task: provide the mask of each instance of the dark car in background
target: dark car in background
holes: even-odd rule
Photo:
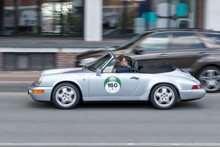
[[[121,55],[121,54],[129,56],[137,60],[139,64],[145,63],[158,60],[163,60],[185,71],[189,72],[199,80],[207,91],[208,92],[217,92],[220,88],[220,33],[214,31],[201,29],[155,29],[136,36],[132,38],[128,41],[120,45],[120,46],[102,49],[96,49],[88,51],[78,55],[76,62],[76,66],[83,66],[87,64],[96,60],[108,52],[111,52],[117,56]]]

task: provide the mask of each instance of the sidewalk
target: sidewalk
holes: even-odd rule
[[[116,46],[128,40],[130,38],[105,38],[101,41],[84,41],[83,38],[76,38],[70,37],[72,38],[66,37],[0,37],[0,48],[3,47],[18,47],[22,48],[22,47],[26,48],[29,47],[33,47],[40,48],[38,47],[51,48],[101,48],[111,46]]]
[[[39,79],[41,75],[42,71],[0,71],[0,84],[4,84],[17,83],[25,84],[23,83],[31,83],[35,81],[39,80]]]

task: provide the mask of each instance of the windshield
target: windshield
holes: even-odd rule
[[[147,35],[145,34],[150,34],[148,33],[143,33],[138,35],[137,35],[132,38],[128,41],[124,43],[117,47],[119,48],[116,49],[125,49],[129,47],[141,39]]]
[[[92,65],[88,66],[88,69],[95,72],[97,69],[101,69],[111,58],[111,56],[112,55],[108,54],[106,55],[93,63]]]
[[[220,34],[205,34],[206,36],[214,40],[216,42],[214,43],[220,44]]]

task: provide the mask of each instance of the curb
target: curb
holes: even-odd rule
[[[9,81],[15,82],[20,81],[36,81],[40,78],[38,77],[0,77],[0,82]]]
[[[0,81],[0,85],[5,84],[30,84],[36,81]]]

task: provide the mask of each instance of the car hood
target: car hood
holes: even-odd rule
[[[44,70],[42,74],[43,75],[55,74],[68,73],[72,72],[73,73],[77,72],[81,72],[83,68],[65,68],[61,69],[56,69]]]

